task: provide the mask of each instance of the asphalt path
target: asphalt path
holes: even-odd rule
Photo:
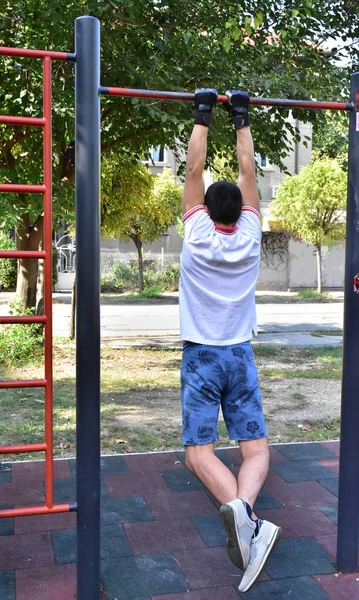
[[[161,305],[101,305],[101,334],[103,338],[110,337],[118,338],[122,336],[129,337],[179,335],[179,308],[177,304]],[[343,325],[343,302],[324,304],[315,303],[295,304],[257,304],[258,332],[268,334],[284,334],[292,332],[314,332],[320,330],[327,330],[329,335],[331,330],[341,330]],[[53,323],[55,336],[67,336],[69,330],[70,304],[54,304],[54,313]]]

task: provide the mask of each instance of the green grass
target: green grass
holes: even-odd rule
[[[301,299],[326,299],[330,298],[329,294],[325,293],[318,293],[317,291],[313,290],[300,290],[296,295],[295,297]]]
[[[290,424],[286,426],[283,436],[283,441],[320,441],[338,439],[340,436],[340,419],[332,419],[330,420],[319,420],[309,421],[299,425]]]
[[[342,375],[342,351],[341,347],[326,347],[307,348],[294,350],[288,348],[277,350],[272,356],[277,356],[277,362],[281,362],[288,365],[287,367],[276,366],[271,368],[264,367],[260,367],[260,374],[270,377],[293,378],[330,379],[340,380]],[[260,354],[255,349],[256,356],[260,357]]]

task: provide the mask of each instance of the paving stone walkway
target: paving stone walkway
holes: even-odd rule
[[[256,600],[359,600],[359,573],[345,575],[335,572],[339,442],[281,445],[271,446],[272,462],[269,477],[255,507],[260,517],[271,520],[283,528],[282,536],[257,584],[245,594],[238,594],[237,587],[242,575],[228,559],[224,546],[225,536],[218,514],[218,505],[201,484],[183,465],[183,452],[168,452],[134,455],[107,456],[102,458],[102,517],[101,578],[106,600]],[[76,595],[75,513],[0,520],[0,600],[74,600]],[[44,464],[40,462],[25,463],[3,464],[0,471],[0,508],[44,502]],[[75,500],[75,460],[55,461],[55,498],[57,502]],[[236,474],[240,463],[238,449],[232,448],[217,450],[218,457]]]

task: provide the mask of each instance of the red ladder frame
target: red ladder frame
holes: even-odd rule
[[[0,116],[0,124],[37,127],[43,127],[43,185],[0,184],[0,192],[42,193],[43,197],[44,227],[43,251],[0,251],[0,258],[44,259],[44,316],[0,316],[0,324],[15,324],[44,323],[44,345],[45,367],[44,379],[30,380],[0,381],[0,389],[13,388],[25,388],[42,387],[45,391],[45,413],[44,420],[45,442],[36,444],[26,444],[0,447],[0,455],[30,452],[45,452],[45,505],[23,508],[10,509],[0,511],[0,518],[68,512],[76,509],[76,504],[54,504],[53,430],[53,381],[52,358],[52,179],[52,60],[74,60],[74,55],[63,52],[43,51],[1,47],[0,55],[39,58],[43,59],[43,118]]]

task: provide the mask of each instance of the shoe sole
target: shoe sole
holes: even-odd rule
[[[270,554],[277,544],[281,536],[282,529],[279,526],[274,532],[270,544],[267,549],[266,553],[264,555],[260,564],[260,567],[255,576],[246,586],[244,589],[238,588],[240,592],[245,592],[249,590],[255,582],[261,573],[270,555]]]
[[[229,557],[232,563],[238,568],[242,570],[245,570],[244,558],[240,547],[240,543],[236,533],[236,525],[234,512],[230,506],[222,505],[220,509],[220,515],[222,523],[227,533],[227,539],[225,543],[226,549]]]

